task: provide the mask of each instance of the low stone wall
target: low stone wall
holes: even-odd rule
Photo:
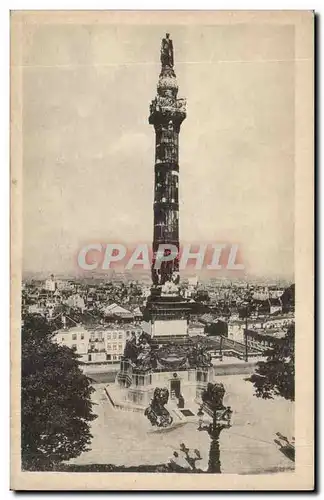
[[[255,368],[257,361],[252,359],[247,362],[237,360],[237,363],[227,363],[225,358],[223,361],[218,361],[216,365],[213,365],[213,374],[217,376],[220,375],[229,375],[252,374]],[[107,367],[107,371],[101,371],[97,373],[93,372],[85,372],[95,383],[110,383],[114,382],[117,374],[118,368],[112,367]],[[165,376],[166,372],[162,372],[162,376]],[[159,385],[158,383],[154,385]]]
[[[255,369],[257,361],[239,362],[230,364],[225,361],[213,366],[214,368],[214,376],[229,375],[252,374]]]
[[[95,373],[86,373],[86,374],[93,382],[98,384],[105,383],[113,383],[115,380],[117,372],[115,369],[114,371],[110,371]]]
[[[128,401],[126,401],[119,399],[115,399],[115,394],[114,396],[113,392],[109,386],[105,387],[105,392],[108,399],[112,405],[114,409],[119,410],[137,412],[144,413],[146,406],[143,406],[137,405]]]

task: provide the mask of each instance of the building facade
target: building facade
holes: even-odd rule
[[[278,329],[270,329],[266,330],[262,329],[258,329],[252,330],[248,329],[246,332],[246,341],[249,348],[259,349],[261,351],[266,350],[270,348],[274,345],[279,342],[284,338],[286,334],[286,330]]]
[[[50,278],[45,281],[45,283],[44,287],[46,291],[53,292],[56,290],[56,282],[53,275],[51,275]]]
[[[137,338],[142,334],[142,329],[138,326],[129,324],[125,325],[112,324],[110,325],[100,325],[96,327],[88,328],[84,326],[80,325],[70,328],[64,328],[56,332],[54,340],[61,345],[74,349],[79,356],[81,361],[88,364],[106,364],[119,362],[123,354],[127,340],[134,334]]]

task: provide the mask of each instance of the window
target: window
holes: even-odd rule
[[[122,350],[123,348],[123,346],[120,342],[118,345],[119,350]]]
[[[64,336],[63,338],[62,336],[62,342],[66,341],[65,340]]]
[[[206,382],[207,380],[207,374],[206,372],[202,372],[198,371],[197,374],[197,381],[200,382]]]
[[[123,335],[121,331],[118,336],[119,339],[122,339],[123,337]]]
[[[117,334],[115,331],[113,334],[113,338],[112,336],[113,339],[117,339]]]
[[[84,333],[81,333],[81,340],[84,340]]]
[[[77,348],[77,345],[76,344],[72,344],[71,348],[74,350],[78,349]]]
[[[77,340],[77,334],[72,334],[72,340]]]
[[[117,349],[117,345],[115,344],[113,344],[113,350],[116,350]]]
[[[88,356],[88,361],[91,361],[92,360],[92,356],[90,353]]]

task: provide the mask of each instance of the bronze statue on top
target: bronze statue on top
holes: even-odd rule
[[[161,60],[162,68],[170,68],[172,69],[174,65],[173,50],[173,45],[172,41],[169,37],[169,33],[166,33],[166,37],[162,39],[161,48]]]

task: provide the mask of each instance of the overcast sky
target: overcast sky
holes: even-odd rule
[[[188,115],[182,126],[180,137],[180,237],[183,242],[198,241],[240,243],[248,272],[261,275],[292,277],[294,262],[294,34],[292,26],[244,25],[201,27],[78,25],[34,25],[24,27],[23,71],[24,271],[63,272],[73,270],[77,250],[87,242],[151,242],[153,230],[154,130],[148,123],[149,103],[155,95],[160,66],[159,55],[161,38],[168,30],[173,40],[179,97],[186,97]]]

